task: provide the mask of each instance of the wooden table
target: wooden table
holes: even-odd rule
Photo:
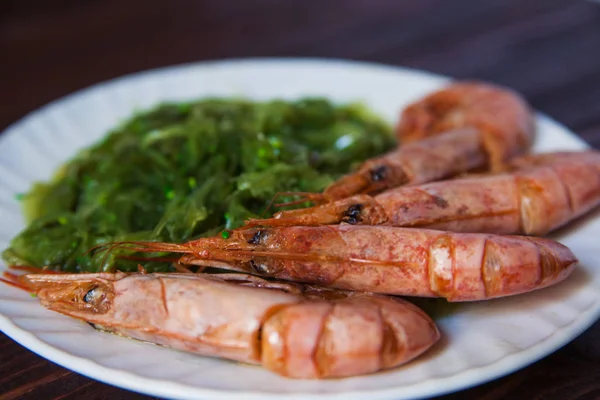
[[[345,1],[275,0],[227,1],[223,0],[171,1],[145,0],[54,0],[3,0],[0,4],[0,129],[47,102],[94,83],[141,70],[185,62],[233,57],[288,56],[330,57],[366,60],[423,69],[460,78],[479,78],[511,86],[525,94],[533,106],[568,126],[594,147],[600,148],[600,4],[579,0],[446,1],[442,0],[353,0]],[[569,345],[543,360],[509,376],[473,389],[447,396],[442,399],[600,399],[600,322]],[[62,368],[39,357],[2,335],[0,339],[0,399],[142,399],[147,397],[102,384]]]

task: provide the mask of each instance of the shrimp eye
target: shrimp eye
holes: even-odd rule
[[[85,295],[83,299],[85,303],[94,303],[96,299],[97,295],[97,291],[98,287],[92,287]]]
[[[265,263],[259,262],[261,261],[250,260],[249,264],[252,270],[260,274],[267,275],[272,275],[276,273],[277,273],[277,269],[273,266],[271,266]]]
[[[75,302],[80,308],[83,311],[95,313],[106,313],[112,306],[114,295],[112,287],[106,285],[101,282],[95,282],[86,287],[79,287],[83,291],[76,294]]]
[[[263,239],[264,239],[266,235],[266,231],[262,230],[257,230],[254,234],[247,242],[249,244],[256,245],[260,244]]]
[[[362,220],[361,212],[363,208],[363,204],[352,204],[344,213],[343,223],[344,222],[346,222],[350,224],[356,224]]]
[[[372,181],[377,182],[384,180],[386,177],[387,171],[387,167],[385,166],[380,166],[376,168],[375,168],[370,171]]]

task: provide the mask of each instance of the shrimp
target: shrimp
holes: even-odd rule
[[[290,204],[300,203],[309,200],[317,205],[349,197],[356,194],[373,194],[395,187],[408,184],[419,184],[451,177],[477,169],[501,170],[507,160],[529,150],[533,142],[535,128],[533,116],[526,102],[514,92],[493,85],[473,82],[459,82],[432,94],[408,107],[404,112],[396,130],[402,146],[382,156],[368,160],[354,172],[341,178],[332,184],[322,193],[299,193],[303,198]]]
[[[262,366],[283,376],[294,378],[338,378],[371,373],[404,364],[422,354],[438,341],[440,334],[432,320],[419,308],[403,300],[384,296],[330,290],[306,285],[271,282],[251,275],[233,274],[193,274],[189,273],[153,274],[98,273],[94,274],[30,274],[21,279],[24,285],[35,293],[45,307],[63,314],[89,322],[99,329],[132,338],[202,355],[219,357]]]
[[[456,233],[423,229],[341,224],[337,225],[237,229],[222,237],[203,238],[182,244],[151,242],[134,242],[122,245],[136,251],[156,252],[165,251],[184,254],[179,260],[180,264],[217,267],[285,280],[300,282],[341,289],[386,294],[425,297],[442,297],[452,301],[471,301],[520,294],[558,283],[570,275],[578,260],[567,247],[548,239],[520,236],[505,236],[477,233]]]
[[[321,194],[317,193],[304,194],[304,199],[309,200],[317,204],[321,204],[349,197],[355,194],[373,194],[391,188],[408,184],[417,184],[451,177],[478,168],[484,168],[488,162],[486,150],[482,146],[479,133],[473,129],[467,128],[448,132],[444,134],[400,147],[382,156],[370,159],[365,162],[353,173],[344,176],[333,183]]]
[[[521,147],[527,147],[532,144],[535,128],[532,112],[526,101],[516,92],[508,88],[492,84],[474,81],[459,81],[431,94],[420,100],[411,104],[402,111],[400,120],[396,128],[396,136],[402,144],[408,143],[458,128],[473,127],[483,133],[486,140],[492,143],[505,143],[509,140],[514,142],[510,146],[502,145],[490,145],[488,148],[498,150],[492,157],[500,161],[509,157],[513,151]]]
[[[507,173],[452,180],[395,188],[374,196],[358,195],[315,207],[278,212],[270,219],[258,219],[246,221],[248,226],[282,226],[334,224],[343,222],[354,224],[422,227],[459,232],[473,232],[505,234],[522,234],[542,236],[597,207],[600,203],[600,152],[594,151],[562,152],[525,156],[517,159],[507,165]]]

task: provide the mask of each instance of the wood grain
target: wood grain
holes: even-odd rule
[[[5,0],[0,3],[0,129],[48,102],[95,83],[126,74],[157,67],[201,60],[237,57],[292,56],[349,58],[418,68],[457,77],[485,79],[513,87],[523,93],[536,108],[568,126],[594,147],[600,148],[600,4],[576,0],[465,0],[455,1],[433,0],[321,0],[248,0],[244,1],[204,0],[88,0],[84,2],[75,0]],[[500,399],[600,399],[600,322],[569,345],[535,364],[506,377],[478,387],[439,398],[446,400],[471,399],[493,400]],[[145,399],[149,398],[94,381],[48,362],[1,334],[0,339],[0,399]]]

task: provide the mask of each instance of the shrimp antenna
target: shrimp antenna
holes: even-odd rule
[[[57,271],[50,269],[46,266],[42,267],[31,266],[25,265],[10,265],[9,270],[25,271],[26,272],[33,274],[43,274],[41,273],[50,274],[60,274],[64,272],[60,271]]]
[[[267,215],[267,213],[273,206],[276,198],[280,197],[284,192],[277,192],[272,198],[266,207],[260,215],[262,219],[263,218]]]
[[[122,241],[118,242],[114,242],[97,245],[92,247],[85,252],[86,255],[95,250],[99,250],[101,252],[106,252],[101,264],[103,266],[106,262],[110,253],[116,249],[126,249],[131,251],[148,252],[158,252],[185,253],[189,252],[189,248],[184,245],[174,244],[161,242],[127,241]],[[121,257],[127,259],[128,256]],[[148,260],[152,260],[152,258],[148,258]]]
[[[153,257],[133,256],[129,256],[123,255],[125,256],[119,256],[119,259],[129,260],[133,261],[160,262],[168,262],[172,263],[177,262],[179,258],[177,257]]]
[[[31,288],[26,285],[22,282],[21,276],[24,275],[19,275],[9,272],[11,270],[23,271],[29,274],[64,274],[64,272],[52,270],[47,267],[40,267],[24,265],[12,265],[8,266],[9,271],[5,271],[4,270],[0,276],[0,281],[6,284],[29,292]]]
[[[28,287],[20,281],[19,276],[6,271],[2,272],[2,277],[0,277],[0,282],[2,282],[6,284],[25,291],[29,292],[31,291],[29,287]]]
[[[166,252],[185,253],[189,252],[189,248],[185,245],[162,242],[142,241],[120,241],[116,242],[111,242],[94,246],[87,250],[86,254],[94,250],[105,251],[112,251],[119,248],[133,251],[148,252]]]
[[[269,206],[265,212],[272,206],[279,207],[291,206],[301,204],[310,201],[316,204],[320,203],[324,200],[324,196],[322,193],[304,192],[277,192],[269,204]],[[274,203],[276,198],[280,197],[285,195],[288,196],[301,196],[299,199],[288,202],[280,203]]]

